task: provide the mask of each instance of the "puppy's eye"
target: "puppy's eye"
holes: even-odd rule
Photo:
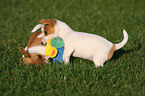
[[[42,56],[40,55],[37,56],[41,59],[42,59]]]
[[[47,35],[47,31],[45,31],[45,35]]]
[[[47,25],[51,25],[49,24],[44,24]]]

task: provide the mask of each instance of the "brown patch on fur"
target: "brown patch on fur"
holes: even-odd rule
[[[56,24],[56,20],[54,19],[43,19],[45,20],[40,20],[39,22],[45,25],[46,24],[50,26],[51,27],[55,25]]]
[[[107,59],[108,60],[110,60],[112,58],[113,54],[116,49],[116,47],[117,46],[113,45],[108,54]]]
[[[54,34],[55,30],[55,28],[56,20],[54,19],[44,19],[46,20],[42,20],[38,21],[43,24],[44,24],[44,35],[47,36],[53,34]]]
[[[40,54],[35,53],[33,54],[32,54],[28,52],[26,52],[24,48],[20,47],[19,50],[24,56],[24,63],[27,64],[36,64],[34,65],[38,66],[42,64],[42,60],[43,62],[45,60],[45,56]]]
[[[24,59],[24,63],[27,64],[35,64],[37,66],[41,65],[43,63],[41,62],[45,60],[45,57],[44,56],[40,54],[35,53],[33,54],[29,54],[31,55],[29,59],[29,57],[25,58]]]
[[[28,48],[36,46],[42,46],[41,42],[42,40],[42,38],[40,38],[36,37],[42,33],[43,32],[39,31],[31,35],[29,39],[28,43],[27,47],[28,45]]]
[[[46,25],[44,27],[44,35],[47,36],[53,34],[54,34],[55,30],[55,29],[54,25],[53,27],[48,27],[50,26]]]

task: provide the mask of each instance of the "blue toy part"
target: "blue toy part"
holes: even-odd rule
[[[53,58],[52,57],[53,63],[53,64],[58,63],[62,63],[63,61],[63,56],[64,48],[63,47],[61,48],[57,48],[58,52],[57,56]]]

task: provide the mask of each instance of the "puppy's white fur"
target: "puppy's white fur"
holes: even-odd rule
[[[124,30],[123,29],[124,38],[122,42],[118,44],[114,44],[104,38],[97,35],[80,32],[77,32],[73,30],[65,23],[61,21],[57,20],[55,27],[55,33],[51,35],[45,36],[43,37],[42,42],[45,43],[47,39],[50,39],[55,36],[58,36],[62,38],[65,44],[64,49],[65,47],[64,52],[63,59],[65,63],[69,63],[69,60],[72,53],[74,57],[78,57],[94,61],[96,67],[99,66],[103,66],[104,62],[108,60],[107,57],[107,56],[113,45],[115,45],[117,50],[121,48],[125,45],[128,40],[128,35],[126,31]]]

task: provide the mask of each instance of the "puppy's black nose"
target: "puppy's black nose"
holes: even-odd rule
[[[41,43],[42,45],[46,45],[48,43],[44,44],[42,41]]]
[[[41,43],[43,45],[44,45],[42,41]]]

